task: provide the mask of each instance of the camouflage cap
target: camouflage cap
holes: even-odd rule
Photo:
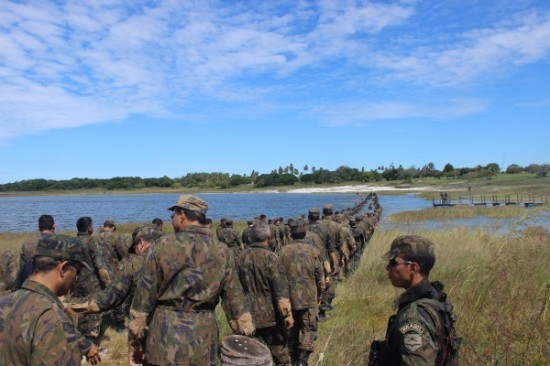
[[[135,253],[135,247],[139,239],[143,239],[152,244],[158,240],[162,234],[157,227],[147,226],[141,226],[136,228],[135,228],[132,234],[132,243],[129,249],[129,253]]]
[[[115,224],[114,220],[110,219],[108,219],[104,221],[103,225],[104,227],[108,227],[115,226]]]
[[[334,209],[333,205],[331,204],[325,204],[323,207],[323,214],[327,214],[329,215],[333,213]]]
[[[291,234],[294,234],[305,233],[307,228],[307,224],[305,220],[303,218],[299,217],[298,218],[290,219],[288,220],[288,224]]]
[[[205,214],[208,208],[208,204],[203,200],[197,197],[190,195],[180,195],[176,204],[169,207],[168,210],[172,211],[177,208],[180,208],[200,213]]]
[[[319,214],[320,212],[320,210],[319,209],[314,207],[315,208],[310,208],[309,210],[309,214]]]
[[[36,256],[43,256],[57,259],[77,261],[81,263],[90,270],[92,269],[86,261],[86,256],[85,249],[82,244],[78,239],[65,235],[56,234],[54,235],[50,235],[42,236],[38,241],[36,245]]]
[[[398,256],[417,256],[429,258],[432,257],[435,259],[434,247],[432,242],[424,237],[413,235],[407,235],[405,236],[401,236],[396,238],[392,241],[390,251],[381,257],[384,260],[391,260]]]

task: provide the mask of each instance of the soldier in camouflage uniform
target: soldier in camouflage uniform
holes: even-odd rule
[[[251,226],[253,242],[248,249],[241,253],[237,259],[237,269],[240,281],[247,296],[256,330],[255,336],[267,344],[272,354],[275,365],[280,366],[290,366],[290,359],[287,346],[287,339],[285,327],[292,328],[294,322],[292,316],[290,302],[288,296],[288,289],[285,276],[280,276],[277,265],[277,257],[270,249],[268,245],[270,230],[266,222],[258,221]]]
[[[350,261],[350,267],[352,271],[356,270],[359,266],[362,253],[365,246],[365,238],[363,230],[358,226],[355,217],[350,217],[349,222],[350,228],[356,244],[356,249]]]
[[[110,281],[108,267],[101,251],[101,248],[96,238],[92,236],[93,230],[92,219],[89,217],[82,217],[77,220],[76,226],[78,230],[77,237],[84,247],[85,255],[85,259],[88,264],[90,269],[84,268],[79,275],[77,279],[74,291],[72,295],[71,301],[82,302],[89,300],[92,295],[99,293],[106,284],[101,282],[99,273],[105,281]],[[78,318],[77,328],[82,335],[89,341],[99,345],[103,333],[102,324],[103,318],[102,314],[90,314]]]
[[[128,254],[129,249],[124,240],[116,231],[116,225],[114,221],[110,219],[106,219],[101,230],[97,237],[98,242],[101,248],[103,258],[104,258],[108,265],[109,277],[111,279],[116,279],[117,273],[117,269],[119,266],[119,251],[120,253],[121,259],[129,256],[123,252],[125,250]],[[121,303],[121,306],[112,309],[111,315],[113,319],[115,328],[117,331],[121,331],[125,330],[125,315],[127,312],[127,306]]]
[[[145,360],[150,365],[217,365],[218,326],[214,310],[221,296],[222,306],[234,331],[250,336],[254,330],[251,316],[246,304],[246,299],[235,269],[235,261],[230,250],[216,242],[209,235],[209,230],[203,226],[208,205],[205,201],[194,196],[184,195],[179,197],[177,203],[169,208],[172,212],[172,224],[176,234],[163,236],[159,242],[149,250],[130,310],[130,318],[129,331],[135,339],[145,341]]]
[[[99,361],[98,350],[91,343],[87,347],[78,342],[76,330],[58,297],[66,294],[73,285],[80,270],[86,265],[84,249],[76,239],[60,235],[50,235],[40,239],[36,247],[36,254],[33,260],[33,271],[23,285],[21,289],[0,299],[0,364],[8,366],[41,365],[80,365],[82,355],[86,355],[89,361],[95,364]]]
[[[313,344],[316,336],[317,326],[318,305],[324,284],[322,263],[320,258],[321,254],[318,249],[304,240],[308,226],[303,218],[296,218],[288,223],[291,234],[291,240],[288,245],[282,248],[281,255],[279,259],[279,271],[286,276],[293,316],[295,323],[290,335],[289,344],[292,360],[299,366],[307,366],[309,357],[314,349]]]
[[[226,219],[223,228],[217,232],[217,236],[219,241],[226,244],[230,249],[233,253],[235,259],[244,248],[241,242],[240,237],[233,227],[233,221],[230,219]]]
[[[123,260],[118,267],[118,274],[108,287],[103,292],[93,295],[89,301],[82,303],[73,303],[69,305],[75,313],[84,315],[86,314],[102,312],[115,308],[132,300],[135,292],[140,271],[142,270],[145,256],[151,246],[158,241],[162,234],[156,227],[143,226],[135,229],[132,234],[132,245],[129,249],[130,253],[129,257]],[[132,363],[134,359],[134,350],[139,348],[134,339],[129,338],[129,362]]]
[[[247,227],[244,228],[241,234],[241,240],[245,249],[249,247],[253,242],[252,234],[252,230],[253,220],[247,220]]]
[[[36,245],[37,241],[40,236],[51,234],[55,233],[55,224],[54,219],[51,215],[45,214],[39,217],[38,222],[38,229],[40,233],[39,237],[35,237],[27,241],[21,246],[20,253],[20,257],[19,266],[22,270],[29,261],[30,261],[35,254],[36,250]]]
[[[17,275],[17,265],[16,260],[14,254],[10,251],[6,251],[0,254],[0,297],[6,293],[15,289],[15,282]]]
[[[451,315],[453,322],[452,306],[446,302],[446,295],[443,291],[443,285],[438,282],[431,283],[428,278],[430,272],[435,262],[435,257],[433,245],[428,239],[418,236],[411,235],[398,237],[392,242],[390,250],[381,258],[388,261],[386,268],[392,286],[406,289],[399,299],[397,314],[390,317],[386,334],[385,341],[374,341],[371,346],[370,359],[370,365],[448,365],[452,346],[457,348],[453,351],[458,351],[458,344],[442,344],[442,339],[455,341],[454,334],[441,334],[446,331],[443,323],[447,313]]]

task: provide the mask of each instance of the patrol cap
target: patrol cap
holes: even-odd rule
[[[309,214],[319,214],[320,212],[320,210],[319,209],[314,207],[315,208],[310,208],[309,210]]]
[[[104,221],[103,225],[104,227],[108,227],[115,226],[115,224],[114,220],[110,219],[108,219]]]
[[[403,256],[415,256],[435,259],[434,247],[432,242],[424,237],[413,235],[408,235],[404,236],[400,236],[394,239],[391,245],[390,251],[382,256],[382,260],[390,260],[400,255]]]
[[[331,204],[325,204],[323,207],[323,213],[326,214],[332,214],[334,209],[333,205]]]
[[[158,228],[150,226],[141,226],[136,228],[135,228],[132,234],[132,243],[129,249],[129,253],[135,253],[135,247],[139,239],[143,239],[151,243],[155,242],[162,235]]]
[[[291,234],[295,234],[304,233],[306,232],[307,225],[306,222],[303,218],[299,217],[298,218],[290,219],[288,220],[288,224]]]
[[[172,211],[176,209],[176,208],[180,208],[200,213],[205,214],[208,208],[208,204],[203,200],[197,197],[190,195],[180,195],[176,204],[167,208]]]
[[[36,247],[36,256],[43,256],[63,260],[69,260],[81,262],[87,269],[92,270],[90,266],[86,261],[85,249],[78,239],[65,235],[56,234],[43,236],[38,240]]]

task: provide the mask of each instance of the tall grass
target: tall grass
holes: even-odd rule
[[[480,229],[456,228],[444,231],[428,230],[407,233],[420,235],[430,238],[436,245],[437,262],[430,278],[442,281],[459,317],[457,328],[460,335],[464,337],[461,355],[461,365],[548,365],[550,361],[549,339],[550,327],[548,308],[550,297],[550,273],[547,268],[550,261],[550,235],[542,229],[529,229],[523,232],[513,232],[503,237]],[[374,339],[382,339],[385,333],[387,317],[393,312],[392,305],[401,292],[390,285],[385,270],[385,262],[380,259],[392,240],[404,232],[379,230],[373,237],[363,256],[359,270],[338,287],[334,310],[330,319],[320,325],[314,358],[315,363],[323,355],[323,365],[364,365],[370,342]]]

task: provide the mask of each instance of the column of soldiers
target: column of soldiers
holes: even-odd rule
[[[162,235],[162,221],[136,228],[131,237],[117,234],[113,220],[106,220],[100,233],[94,235],[92,218],[84,217],[78,218],[76,239],[56,234],[52,216],[43,214],[39,219],[40,235],[22,246],[19,272],[15,280],[13,265],[10,276],[1,271],[0,286],[9,291],[19,288],[28,291],[33,281],[47,271],[35,265],[49,254],[57,261],[65,258],[55,251],[37,252],[40,245],[76,248],[81,265],[70,262],[79,271],[66,290],[54,291],[57,296],[65,295],[62,304],[72,316],[77,326],[70,328],[64,317],[59,317],[68,339],[74,339],[78,347],[70,349],[74,358],[84,356],[92,365],[100,361],[99,349],[109,313],[117,330],[124,328],[124,315],[128,316],[128,361],[130,365],[144,364],[155,365],[171,364],[214,365],[218,362],[218,331],[214,311],[219,300],[234,333],[256,337],[267,344],[277,365],[307,365],[316,335],[318,321],[325,319],[332,308],[337,284],[358,267],[360,258],[370,239],[382,212],[376,194],[369,194],[364,200],[352,207],[338,212],[329,204],[320,209],[311,208],[306,217],[268,219],[265,215],[256,216],[240,234],[234,230],[231,219],[224,218],[214,233],[206,216],[208,204],[195,196],[180,196],[175,205],[169,206],[174,234]],[[0,328],[0,364],[12,364],[7,357],[20,357],[32,349],[9,341],[17,334],[7,334],[6,327]],[[5,296],[11,299],[0,302],[0,325],[13,320],[18,309],[10,308],[17,291]],[[25,361],[17,364],[30,364],[33,355],[25,354]],[[360,214],[365,205],[369,205],[369,214]],[[54,273],[60,276],[66,265]],[[8,353],[3,353],[7,346],[14,348]]]

